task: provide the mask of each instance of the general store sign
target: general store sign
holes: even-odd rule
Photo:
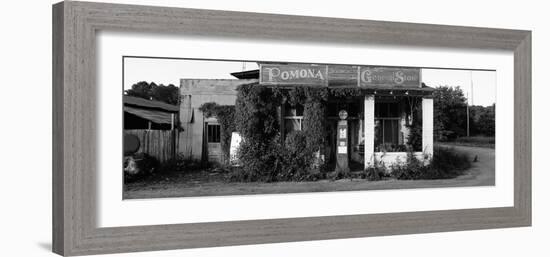
[[[359,87],[380,86],[388,86],[411,87],[420,87],[421,85],[420,69],[416,68],[404,68],[382,67],[368,67],[363,66],[359,67],[359,77]]]
[[[302,64],[260,64],[260,84],[264,85],[281,86],[298,86],[302,85],[317,86],[323,86],[337,88],[351,88],[356,87],[371,88],[417,88],[421,87],[421,72],[419,68],[384,67],[366,66],[340,65],[324,65]]]

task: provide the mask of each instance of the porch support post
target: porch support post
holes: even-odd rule
[[[374,147],[375,125],[375,118],[374,120],[375,112],[374,113],[375,104],[374,95],[366,95],[364,101],[364,167],[366,168],[372,166],[374,163]]]
[[[434,117],[433,116],[433,98],[423,98],[422,101],[422,145],[423,153],[429,157],[430,159],[433,155],[433,121]]]

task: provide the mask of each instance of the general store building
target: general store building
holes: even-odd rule
[[[368,167],[377,162],[388,166],[393,163],[406,160],[412,133],[417,133],[414,154],[419,159],[428,160],[433,154],[433,88],[428,87],[421,82],[421,68],[366,66],[294,64],[284,63],[259,63],[260,68],[256,70],[231,73],[236,79],[222,80],[182,79],[180,86],[181,97],[180,116],[184,135],[180,134],[180,152],[193,158],[215,162],[222,161],[219,139],[220,129],[215,117],[205,118],[198,109],[205,102],[215,102],[221,105],[234,105],[237,93],[236,89],[239,85],[252,83],[256,86],[285,88],[300,87],[321,87],[338,90],[353,89],[361,89],[362,95],[346,96],[330,96],[326,104],[326,145],[322,155],[327,164],[335,163],[338,155],[343,153],[348,158],[351,167]],[[281,133],[283,137],[290,132],[303,129],[303,106],[282,104],[278,108],[280,115]],[[346,130],[342,132],[340,125],[344,119],[347,125]]]

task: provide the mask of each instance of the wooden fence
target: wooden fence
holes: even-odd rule
[[[154,157],[157,158],[158,161],[163,162],[167,161],[176,157],[177,153],[178,134],[176,130],[124,130],[124,133],[134,135],[138,137],[140,142],[140,147],[137,153],[145,153]]]

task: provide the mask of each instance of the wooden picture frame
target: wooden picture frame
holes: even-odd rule
[[[66,256],[141,251],[298,241],[480,229],[531,226],[531,32],[528,31],[359,20],[175,8],[66,1],[53,5],[53,252]],[[514,206],[508,207],[336,216],[161,225],[100,228],[96,226],[96,117],[96,50],[95,37],[98,30],[107,30],[235,37],[274,40],[296,40],[306,42],[343,42],[360,45],[368,43],[411,46],[501,50],[514,51]]]

